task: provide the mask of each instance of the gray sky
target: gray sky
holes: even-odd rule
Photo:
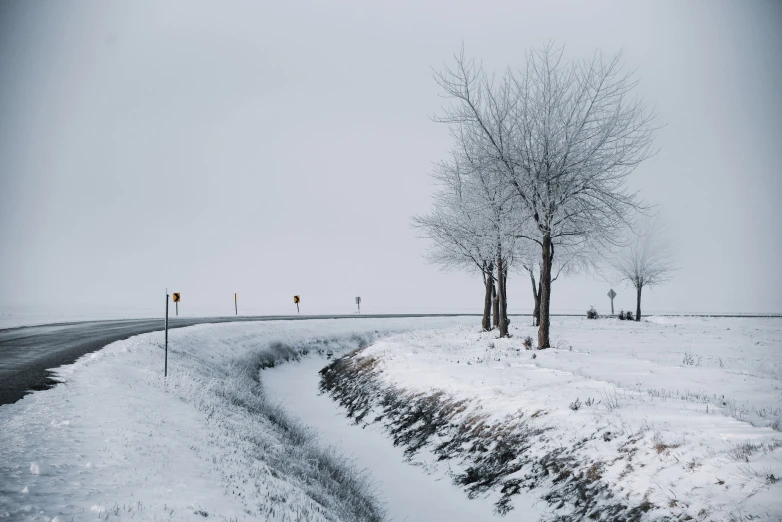
[[[646,202],[658,205],[681,267],[670,284],[644,295],[648,311],[782,312],[782,176],[778,173],[782,160],[782,2],[757,0],[752,2],[392,2],[295,2],[1,2],[0,11],[0,309],[72,310],[103,307],[157,313],[164,288],[183,292],[183,313],[229,313],[238,291],[241,311],[261,313],[291,312],[293,293],[302,294],[303,312],[351,311],[355,295],[362,295],[364,311],[481,311],[483,286],[478,274],[442,273],[422,259],[427,245],[410,227],[410,216],[430,208],[431,167],[450,147],[447,128],[430,120],[443,104],[431,75],[464,43],[467,54],[482,60],[489,71],[523,63],[524,50],[552,41],[565,45],[569,58],[625,48],[625,63],[641,76],[640,94],[668,125],[657,134],[660,153],[638,169],[631,180]],[[609,285],[588,275],[554,282],[552,312],[581,311],[593,304],[605,312]],[[509,280],[510,312],[531,311],[529,280],[517,274]],[[617,308],[634,305],[631,289],[617,285]]]

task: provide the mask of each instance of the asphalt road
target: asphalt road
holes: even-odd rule
[[[84,355],[98,350],[113,342],[141,334],[164,329],[164,319],[132,319],[128,320],[93,321],[0,329],[0,405],[16,402],[29,392],[51,388],[57,381],[52,378],[49,370],[67,364],[71,364]],[[198,318],[169,318],[169,328],[179,328],[197,324],[242,321],[298,320],[313,319],[456,316],[465,314],[367,315],[363,315],[295,316],[253,316]]]

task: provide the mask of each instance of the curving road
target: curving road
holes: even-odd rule
[[[0,406],[18,401],[28,393],[49,388],[58,382],[51,377],[49,370],[63,365],[72,363],[85,354],[96,351],[113,342],[141,334],[164,329],[164,319],[133,319],[125,320],[93,321],[0,329]],[[197,324],[242,321],[298,320],[315,319],[458,316],[470,314],[385,314],[381,315],[257,316],[190,318],[169,318],[169,328],[179,328]]]

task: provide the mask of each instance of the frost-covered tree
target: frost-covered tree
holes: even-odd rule
[[[501,337],[508,337],[507,294],[507,285],[508,275],[513,261],[517,232],[517,222],[514,218],[513,194],[492,162],[484,162],[482,157],[469,148],[471,144],[462,131],[454,134],[460,148],[460,157],[465,169],[465,184],[468,188],[467,192],[471,197],[470,213],[484,225],[484,248],[493,253],[496,272],[496,289],[495,316]]]
[[[484,307],[482,326],[484,330],[491,330],[490,317],[495,280],[493,275],[494,269],[493,261],[488,254],[484,253],[477,236],[469,233],[471,224],[464,214],[448,209],[439,209],[435,208],[430,214],[413,217],[414,226],[420,231],[422,236],[430,240],[427,258],[430,262],[438,265],[445,270],[457,269],[471,271],[478,270],[482,275],[485,292]]]
[[[549,315],[553,266],[556,254],[562,250],[581,249],[589,251],[615,244],[640,204],[635,194],[626,188],[626,178],[652,151],[653,115],[642,102],[631,97],[636,81],[621,68],[621,54],[608,59],[598,52],[590,59],[565,62],[562,50],[548,47],[527,53],[525,67],[517,71],[508,69],[501,79],[495,80],[462,54],[455,57],[455,64],[435,76],[452,103],[438,120],[461,128],[472,148],[485,164],[492,163],[512,190],[523,222],[521,237],[537,245],[540,262],[540,322],[538,334],[538,348],[549,348]]]
[[[629,282],[636,290],[637,304],[635,320],[641,321],[641,300],[643,288],[656,286],[667,282],[675,269],[669,244],[664,240],[661,226],[656,219],[646,219],[641,223],[639,233],[630,239],[627,246],[613,260],[612,265],[617,275],[617,280]]]
[[[429,215],[413,217],[414,224],[430,242],[429,260],[446,268],[460,268],[479,269],[484,277],[485,290],[483,328],[490,329],[489,317],[491,308],[494,304],[495,325],[499,328],[501,336],[508,336],[507,299],[507,277],[514,249],[515,235],[509,226],[513,224],[509,191],[499,180],[496,172],[492,172],[471,153],[466,143],[457,140],[457,147],[449,160],[439,163],[433,174],[440,187],[434,196],[434,209]]]
[[[482,274],[485,292],[482,326],[485,331],[491,329],[490,317],[494,284],[494,261],[489,251],[485,250],[483,236],[485,227],[475,218],[471,216],[457,161],[438,163],[434,177],[439,180],[440,186],[434,197],[434,208],[428,215],[413,216],[413,226],[420,231],[421,235],[430,241],[426,259],[446,270],[456,269],[472,271],[477,269]]]

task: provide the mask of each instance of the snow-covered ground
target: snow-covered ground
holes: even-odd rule
[[[396,520],[431,520],[435,513],[457,512],[465,520],[488,519],[497,500],[508,493],[506,520],[549,518],[575,511],[566,486],[573,483],[605,505],[619,498],[644,519],[662,516],[715,520],[778,519],[782,516],[782,433],[782,319],[653,318],[642,323],[555,317],[552,328],[555,350],[524,351],[521,342],[536,329],[513,322],[511,340],[498,340],[495,333],[479,333],[475,318],[447,318],[323,320],[202,325],[170,331],[168,380],[162,378],[162,332],[151,333],[118,342],[57,371],[64,383],[0,408],[0,520],[132,519],[137,520],[382,520],[378,507],[385,501]],[[377,414],[363,419],[376,425],[363,429],[336,414],[344,411],[325,396],[315,397],[316,372],[329,352],[338,355],[372,344],[346,360],[372,362],[363,366],[377,387],[371,390],[387,402],[374,404]],[[392,408],[429,403],[448,411],[447,424],[463,428],[456,443],[436,432],[425,445],[406,453],[414,467],[400,460],[427,425],[412,415],[402,427]],[[337,447],[326,450],[316,435],[275,404],[277,396]],[[484,472],[500,469],[494,481],[475,489]],[[518,452],[495,459],[498,440]],[[501,475],[521,456],[528,460],[510,475]],[[472,502],[451,480],[466,477],[460,484],[477,498]],[[305,361],[263,371],[306,353]]]
[[[372,478],[379,498],[386,508],[389,519],[398,522],[438,521],[465,522],[501,520],[501,516],[493,514],[493,503],[498,499],[495,494],[475,499],[468,498],[459,487],[454,486],[446,469],[432,465],[419,457],[415,466],[407,464],[403,448],[394,445],[379,426],[371,425],[362,429],[345,416],[343,410],[325,394],[318,394],[319,373],[325,362],[319,358],[310,358],[262,371],[262,382],[270,397],[280,400],[286,412],[297,416],[308,425],[315,428],[320,442],[331,446],[366,470]],[[519,511],[524,513],[527,520],[537,520],[538,507],[544,507],[535,494],[516,499]]]
[[[478,473],[511,470],[494,484],[494,489],[532,488],[542,497],[555,488],[550,500],[553,518],[586,505],[577,493],[584,490],[602,498],[586,512],[600,514],[600,508],[621,501],[626,516],[708,520],[782,519],[782,364],[782,319],[673,318],[667,316],[638,323],[608,319],[554,318],[552,322],[553,349],[529,352],[521,345],[527,334],[536,340],[536,329],[513,322],[511,339],[496,339],[496,333],[481,333],[473,326],[402,333],[379,341],[344,361],[351,363],[345,374],[354,382],[363,381],[363,389],[341,393],[342,403],[353,409],[357,397],[375,395],[363,421],[372,423],[378,416],[401,445],[423,441],[449,462],[456,478],[469,488],[485,478]],[[520,459],[518,467],[486,460],[499,436],[481,440],[481,433],[503,434],[523,445],[523,451],[510,453],[506,460]],[[427,407],[440,410],[426,418],[438,431],[420,434]],[[332,384],[331,393],[338,398],[340,384]],[[487,446],[475,452],[476,439]],[[449,420],[438,424],[439,415]]]
[[[64,383],[0,408],[0,519],[56,521],[97,519],[172,520],[287,520],[381,520],[370,486],[340,456],[318,444],[313,435],[265,398],[258,381],[259,367],[278,364],[306,352],[337,354],[364,345],[388,332],[457,325],[460,319],[323,320],[203,325],[169,331],[169,377],[163,381],[163,332],[146,334],[113,344],[57,371]]]

